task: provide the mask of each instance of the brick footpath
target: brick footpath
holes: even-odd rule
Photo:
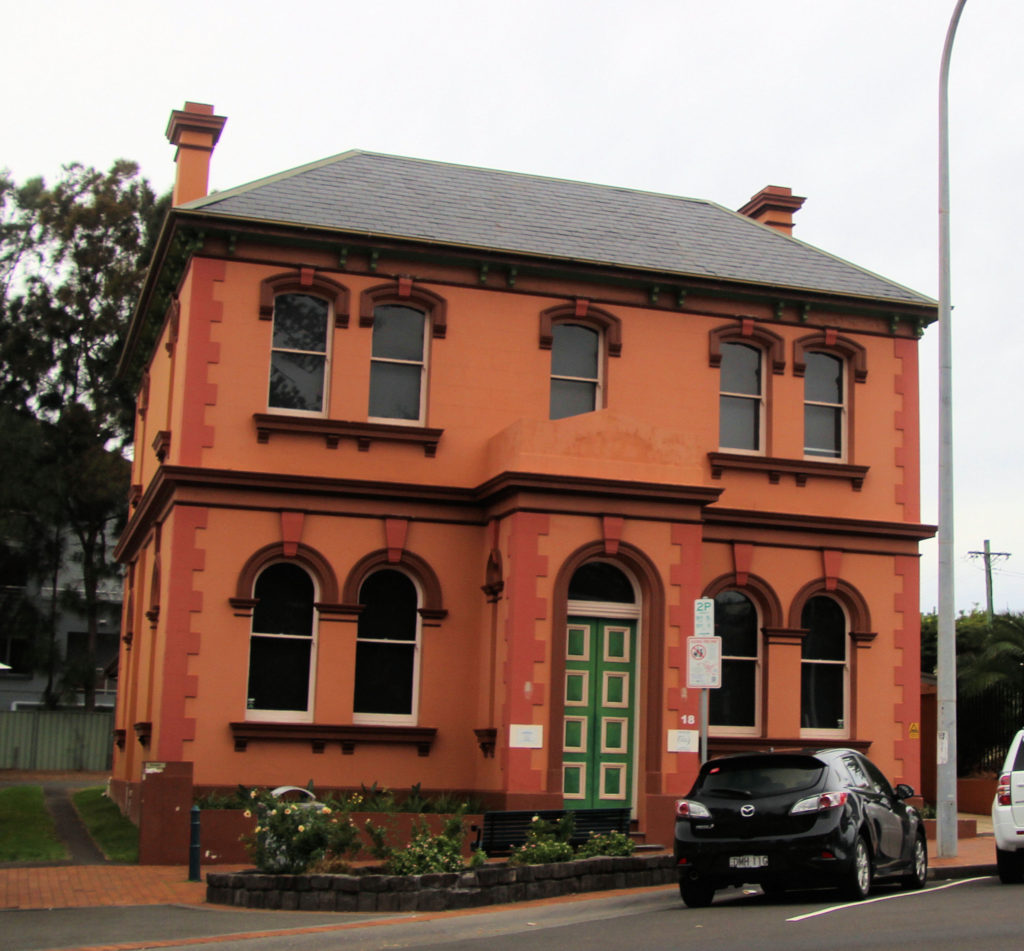
[[[99,866],[63,865],[44,867],[0,867],[0,910],[61,908],[164,904],[204,905],[206,892],[205,873],[203,882],[189,882],[187,868],[177,866],[152,866],[106,865]],[[218,871],[239,870],[243,866],[231,867],[217,866]]]

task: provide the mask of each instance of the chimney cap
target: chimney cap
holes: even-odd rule
[[[215,146],[219,140],[220,135],[227,120],[226,116],[215,115],[213,105],[187,101],[182,110],[172,110],[165,134],[169,142],[174,145],[180,145],[184,133],[205,133],[212,136],[210,147]]]

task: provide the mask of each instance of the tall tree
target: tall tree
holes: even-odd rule
[[[95,669],[100,583],[112,570],[109,544],[124,517],[129,467],[124,455],[131,441],[132,397],[114,377],[122,341],[169,198],[158,199],[133,162],[117,161],[105,173],[73,163],[52,187],[38,177],[18,186],[7,173],[0,175],[0,410],[39,423],[35,478],[0,470],[0,481],[22,480],[20,489],[0,487],[0,501],[17,498],[22,517],[29,513],[45,524],[50,539],[73,540],[70,549],[81,562],[81,608],[87,624],[87,667]],[[57,688],[51,659],[46,701],[55,702]],[[94,678],[87,677],[84,684],[87,707],[94,703]],[[33,570],[40,578],[53,567],[40,556]],[[10,505],[0,516],[11,526],[16,512]],[[67,557],[51,548],[51,557]]]

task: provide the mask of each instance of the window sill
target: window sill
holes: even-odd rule
[[[313,753],[323,753],[328,742],[340,742],[342,754],[351,755],[357,743],[383,743],[415,746],[420,757],[429,755],[437,730],[433,728],[405,726],[361,725],[356,724],[344,725],[314,723],[245,721],[229,723],[237,752],[245,752],[250,741],[289,741],[310,742]]]
[[[809,478],[830,478],[848,480],[855,491],[859,492],[870,467],[809,460],[801,460],[738,454],[731,452],[709,452],[708,457],[711,467],[712,478],[719,480],[726,469],[766,472],[771,484],[778,484],[783,474],[794,476],[797,485],[803,487]]]
[[[357,422],[319,418],[258,413],[253,416],[259,443],[267,443],[272,434],[297,434],[323,438],[327,448],[334,449],[343,438],[350,438],[356,441],[359,451],[367,451],[374,441],[417,444],[422,446],[425,455],[433,458],[444,430],[397,424]]]

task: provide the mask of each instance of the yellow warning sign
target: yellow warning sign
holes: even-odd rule
[[[920,739],[920,724],[917,722],[911,722],[909,726],[909,739]]]

